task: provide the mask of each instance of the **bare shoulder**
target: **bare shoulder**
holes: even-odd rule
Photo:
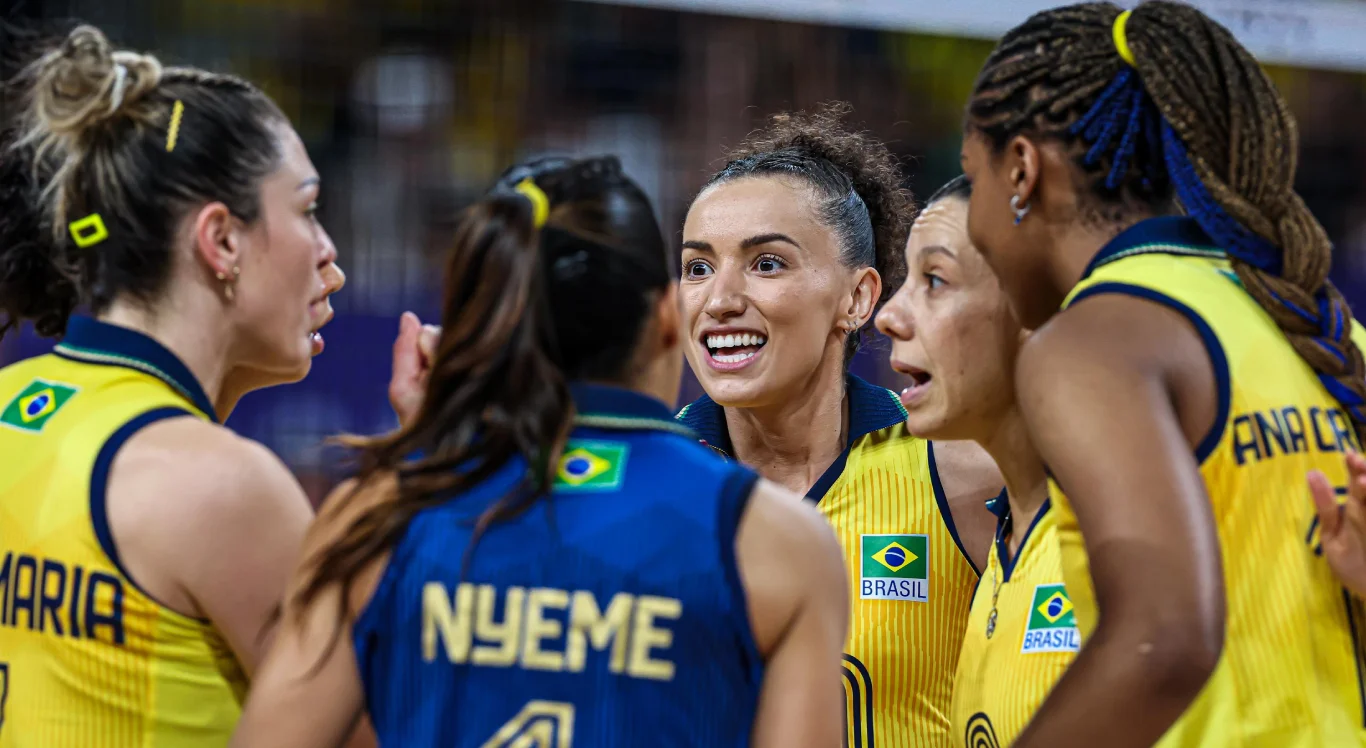
[[[292,565],[312,512],[303,490],[280,459],[262,445],[236,435],[222,426],[187,417],[154,422],[132,436],[115,456],[106,485],[105,508],[111,537],[126,571],[162,603],[185,614],[210,617],[221,623],[232,618],[223,610],[244,604],[241,596],[234,602],[214,598],[226,580],[240,580],[253,591],[281,583],[275,578]],[[254,553],[242,555],[243,547],[250,547]]]
[[[1059,376],[1084,378],[1097,369],[1130,369],[1149,370],[1153,367],[1161,368],[1175,357],[1190,354],[1203,355],[1199,334],[1188,317],[1168,304],[1124,293],[1102,293],[1082,300],[1057,315],[1028,338],[1022,347],[1017,366],[1017,383]]]
[[[132,482],[152,495],[176,497],[175,501],[159,501],[161,511],[193,514],[211,522],[235,514],[248,513],[274,504],[301,502],[306,510],[307,502],[302,490],[284,463],[265,446],[235,434],[227,428],[193,418],[178,418],[154,423],[132,437],[116,458],[114,478]]]
[[[753,631],[761,652],[767,654],[782,637],[788,626],[806,603],[813,602],[818,606],[847,607],[847,581],[842,550],[832,529],[819,511],[802,497],[762,478],[755,486],[737,533],[736,549],[741,578],[745,588]]]
[[[753,490],[741,526],[752,523],[762,528],[764,533],[788,548],[797,543],[833,544],[838,548],[833,531],[824,517],[814,505],[795,493],[766,479],[760,479]],[[794,555],[805,555],[794,548]]]

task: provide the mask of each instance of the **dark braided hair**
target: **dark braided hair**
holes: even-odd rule
[[[906,271],[904,250],[915,208],[910,192],[903,187],[903,177],[898,162],[884,144],[865,133],[848,131],[841,121],[852,109],[846,102],[828,103],[813,113],[783,113],[772,116],[769,126],[753,134],[727,156],[728,164],[709,179],[703,189],[741,177],[788,175],[807,182],[816,191],[821,222],[836,232],[842,248],[840,260],[849,268],[874,267],[882,278],[882,291],[874,311],[887,301],[903,283]],[[846,363],[859,348],[861,335],[857,334],[848,337]]]
[[[1174,191],[1186,211],[1227,254],[1244,287],[1273,318],[1299,354],[1316,370],[1322,383],[1352,416],[1359,432],[1366,426],[1366,364],[1350,337],[1351,313],[1339,291],[1326,278],[1333,248],[1324,230],[1292,188],[1297,162],[1297,127],[1286,103],[1255,60],[1226,29],[1188,4],[1155,1],[1142,4],[1129,15],[1124,32],[1135,62],[1131,68],[1118,53],[1113,32],[1121,9],[1110,3],[1078,4],[1038,13],[1003,37],[981,71],[968,107],[967,127],[985,137],[998,152],[1012,137],[1024,133],[1070,143],[1095,204],[1104,216],[1121,215],[1137,202],[1157,213],[1165,212]]]

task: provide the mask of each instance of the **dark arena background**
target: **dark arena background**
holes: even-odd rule
[[[230,427],[271,447],[290,464],[316,503],[346,470],[324,447],[326,437],[342,432],[375,433],[395,425],[385,391],[398,315],[408,309],[434,322],[440,262],[456,210],[486,189],[505,164],[531,155],[620,153],[627,172],[651,194],[675,250],[686,205],[723,153],[771,113],[838,99],[852,103],[851,121],[888,142],[904,161],[916,196],[922,197],[957,173],[963,102],[995,36],[1051,3],[1034,0],[641,0],[617,3],[552,0],[26,0],[0,0],[6,25],[61,33],[77,20],[99,25],[118,46],[154,52],[164,61],[235,73],[260,83],[292,118],[323,178],[321,219],[338,246],[349,284],[333,301],[338,317],[324,330],[328,345],[305,382],[249,395],[231,417]],[[1326,0],[1206,0],[1195,3],[1225,23],[1271,70],[1299,120],[1302,151],[1297,187],[1337,244],[1333,277],[1358,310],[1366,299],[1366,164],[1366,44],[1366,2]],[[894,386],[883,344],[873,340],[860,354],[854,370],[877,383]],[[27,330],[0,343],[0,365],[43,352],[49,345]],[[689,374],[682,396],[690,400],[699,390]]]

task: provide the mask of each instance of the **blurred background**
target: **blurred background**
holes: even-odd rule
[[[957,173],[962,106],[995,36],[1051,3],[1030,0],[447,0],[0,0],[6,21],[61,31],[73,20],[95,23],[119,46],[155,52],[163,60],[243,75],[263,86],[294,121],[324,179],[321,219],[335,240],[350,282],[334,302],[338,317],[324,331],[328,347],[305,382],[249,395],[227,423],[273,448],[292,466],[316,502],[343,475],[334,455],[321,444],[338,432],[378,432],[396,425],[385,394],[398,315],[407,309],[435,322],[441,258],[456,210],[482,193],[506,164],[534,155],[616,153],[653,199],[674,248],[689,200],[726,152],[769,114],[839,99],[854,105],[850,121],[889,143],[904,162],[914,194],[924,196]],[[1299,190],[1337,243],[1334,277],[1356,308],[1366,297],[1366,135],[1366,43],[1366,3],[1351,0],[1197,0],[1265,60],[1300,121]],[[884,345],[872,344],[854,362],[857,373],[894,387]],[[50,344],[27,332],[0,342],[0,365],[46,351]],[[699,393],[690,374],[684,386],[685,402]]]

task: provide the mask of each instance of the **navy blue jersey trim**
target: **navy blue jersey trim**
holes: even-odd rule
[[[846,447],[836,458],[832,464],[826,469],[806,493],[806,497],[813,500],[818,504],[842,474],[851,451],[851,447]]]
[[[658,430],[674,433],[690,438],[696,438],[694,434],[675,420],[669,408],[662,402],[646,395],[625,388],[581,382],[572,382],[569,387],[577,413],[575,420],[577,425],[593,428],[625,430]]]
[[[54,348],[54,354],[65,359],[96,365],[119,366],[138,371],[163,381],[216,423],[220,422],[213,405],[197,379],[177,356],[153,338],[131,329],[98,321],[85,316],[73,316],[70,321],[63,341]]]
[[[1138,254],[1163,253],[1176,255],[1226,257],[1195,219],[1183,216],[1161,216],[1140,221],[1122,232],[1108,242],[1093,258],[1082,273],[1081,280],[1085,280],[1098,268],[1118,259]]]
[[[1108,293],[1128,295],[1164,305],[1184,315],[1200,336],[1208,354],[1214,371],[1217,395],[1217,406],[1214,424],[1194,449],[1197,462],[1203,464],[1214,451],[1226,430],[1231,408],[1231,381],[1228,361],[1222,345],[1212,329],[1199,313],[1176,299],[1153,289],[1128,283],[1106,282],[1091,286],[1078,293],[1069,304],[1069,309],[1087,298]]]
[[[742,650],[748,658],[746,670],[757,675],[760,671],[763,663],[753,631],[753,624],[749,616],[746,592],[739,572],[736,550],[739,526],[759,479],[758,474],[742,466],[734,466],[723,482],[718,498],[718,510],[717,527],[721,566],[731,593],[732,604],[735,608],[735,614],[742,623],[740,635]]]
[[[933,442],[926,439],[927,464],[930,474],[933,492],[941,517],[946,528],[961,554],[975,574],[980,578],[981,572],[966,549],[960,537],[953,519],[952,512],[941,482],[934,453]]]
[[[826,469],[806,493],[807,497],[819,503],[842,474],[852,448],[861,438],[905,421],[907,414],[898,397],[889,390],[870,383],[853,374],[846,374],[846,392],[848,396],[849,430],[845,447],[830,466]],[[702,443],[724,456],[733,458],[733,449],[727,430],[724,408],[704,394],[685,407],[674,417],[693,431]]]
[[[1045,499],[1023,536],[1014,557],[1010,556],[1005,538],[1010,529],[1006,526],[1004,533],[999,525],[996,537],[996,550],[998,558],[1002,566],[1002,583],[1009,582],[1013,572],[1020,558],[1024,556],[1028,548],[1028,544],[1034,530],[1042,519],[1051,510],[1051,499]],[[1007,518],[1003,522],[1008,524],[1011,520]]]
[[[108,521],[107,506],[107,492],[110,468],[118,452],[132,436],[144,428],[159,421],[186,416],[197,417],[193,413],[183,408],[163,407],[142,413],[126,423],[112,434],[105,442],[97,455],[91,475],[89,493],[89,510],[94,533],[101,548],[125,580],[150,600],[176,615],[205,623],[209,620],[179,612],[159,600],[138,583],[121,561]]]

